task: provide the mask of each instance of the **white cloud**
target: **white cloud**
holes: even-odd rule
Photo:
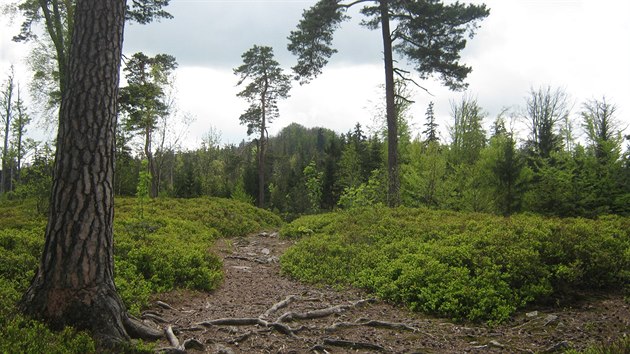
[[[461,60],[474,68],[468,79],[470,94],[475,95],[492,120],[503,106],[523,105],[530,88],[549,85],[564,88],[574,98],[576,116],[582,102],[605,95],[612,102],[618,105],[619,118],[630,126],[630,40],[630,22],[626,19],[630,10],[630,2],[622,0],[474,0],[487,3],[491,10],[490,16],[483,21],[476,37],[469,41]],[[246,138],[246,128],[238,124],[238,118],[246,107],[245,102],[235,96],[238,91],[232,69],[240,64],[242,53],[254,44],[272,45],[281,64],[289,67],[296,60],[286,53],[286,36],[295,27],[303,8],[313,5],[314,1],[250,1],[242,2],[177,0],[171,5],[175,19],[145,26],[133,25],[126,28],[125,52],[145,51],[150,54],[167,53],[174,55],[181,63],[177,72],[180,110],[196,115],[197,120],[191,127],[188,142],[197,142],[212,126],[221,130],[224,142],[237,143]],[[371,126],[376,104],[380,103],[379,87],[384,80],[378,31],[370,31],[357,25],[360,14],[351,22],[345,23],[335,37],[335,46],[339,51],[320,77],[307,85],[294,87],[290,98],[280,103],[280,118],[272,124],[270,132],[274,133],[291,122],[297,122],[306,126],[323,126],[341,132],[350,130],[357,121],[366,126]],[[422,124],[428,101],[435,101],[436,115],[444,128],[449,122],[450,100],[458,100],[462,93],[453,93],[442,87],[437,81],[423,83],[435,96],[430,96],[417,89],[412,109],[416,125]],[[11,63],[17,66],[21,83],[26,81],[27,76],[24,64],[25,45],[11,42],[12,35],[17,32],[17,26],[8,29],[5,18],[0,17],[0,75],[3,80]]]

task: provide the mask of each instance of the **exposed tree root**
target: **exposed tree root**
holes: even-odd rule
[[[374,344],[365,342],[361,342],[349,341],[334,339],[324,339],[324,345],[327,345],[347,348],[354,349],[354,350],[361,349],[381,351],[385,351],[385,348],[379,345]]]
[[[143,312],[141,316],[142,319],[149,319],[154,321],[158,323],[166,323],[168,322],[156,313],[149,311],[145,311],[147,312]]]
[[[173,307],[166,303],[161,301],[156,301],[156,305],[164,309],[174,310]]]
[[[333,331],[344,328],[363,326],[378,328],[382,328],[396,330],[405,330],[415,332],[420,331],[416,328],[403,323],[396,323],[383,321],[373,320],[360,319],[355,322],[339,322],[332,325],[326,328],[327,331]]]
[[[295,295],[289,295],[283,300],[275,304],[270,308],[262,315],[260,316],[263,318],[267,318],[279,310],[287,306],[296,300],[300,298],[299,297]]]
[[[157,351],[162,352],[160,353],[179,354],[185,353],[189,349],[205,350],[204,344],[199,341],[195,339],[186,339],[181,345],[171,326],[167,326],[164,330],[164,333],[171,347],[162,348]]]
[[[285,313],[278,317],[276,321],[269,321],[262,318],[268,318],[279,310],[300,299],[298,295],[289,295],[283,300],[272,305],[271,307],[258,317],[232,318],[223,318],[204,321],[197,324],[204,326],[258,326],[264,329],[255,332],[251,331],[227,342],[230,344],[234,344],[242,342],[248,339],[252,334],[274,330],[280,333],[294,338],[298,338],[296,333],[304,329],[304,326],[296,329],[292,328],[284,323],[290,321],[316,319],[338,314],[353,308],[362,306],[375,301],[374,299],[364,299],[341,305],[305,312],[303,313],[290,311]],[[335,329],[343,327],[358,326],[365,326],[416,331],[416,328],[400,323],[393,323],[381,321],[359,320],[362,322],[352,323],[339,323],[332,326]],[[332,339],[327,339],[323,344],[328,345],[355,349],[384,350],[383,347],[369,343],[347,341]]]
[[[182,345],[181,347],[178,339],[173,332],[172,328],[171,326],[167,326],[165,330],[165,334],[168,340],[172,347],[180,349],[184,349]]]
[[[248,257],[235,255],[231,255],[229,256],[225,256],[224,259],[231,259],[242,260],[260,264],[267,264],[273,262],[273,258],[271,258],[271,257],[267,259],[261,258]]]
[[[123,324],[126,330],[130,337],[134,338],[150,340],[156,340],[161,338],[165,335],[160,331],[150,327],[144,324],[139,320],[129,315],[123,317]]]
[[[288,312],[279,317],[277,322],[287,322],[295,320],[315,319],[329,316],[334,314],[338,314],[347,310],[355,307],[359,307],[367,303],[370,303],[376,301],[373,299],[368,299],[366,300],[359,300],[346,305],[339,305],[323,309],[314,310],[304,313]]]

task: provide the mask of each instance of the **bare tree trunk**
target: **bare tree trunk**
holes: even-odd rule
[[[10,181],[11,183],[9,156],[9,140],[11,119],[13,114],[13,106],[14,74],[12,66],[7,82],[6,91],[2,92],[4,106],[4,110],[3,114],[5,118],[4,137],[4,141],[2,153],[2,163],[1,167],[2,171],[0,175],[0,193],[8,192],[11,190]]]
[[[387,202],[390,207],[395,207],[399,205],[400,201],[399,191],[400,187],[398,159],[398,129],[397,114],[395,104],[394,72],[393,63],[392,42],[389,23],[389,8],[387,0],[380,0],[381,22],[385,70],[386,110],[388,138],[388,189]]]
[[[126,0],[78,0],[76,6],[75,30],[72,39],[66,80],[67,84],[61,103],[53,186],[45,244],[39,268],[21,302],[21,308],[25,313],[46,321],[56,328],[69,325],[90,331],[101,344],[112,344],[129,339],[129,334],[138,335],[140,327],[127,316],[125,307],[117,293],[113,279],[113,219],[114,215],[113,184],[117,98]]]
[[[258,179],[259,183],[258,200],[258,208],[264,208],[265,202],[265,166],[266,124],[266,117],[267,105],[266,98],[268,87],[268,83],[269,82],[265,81],[265,86],[263,91],[261,95],[261,116],[261,125],[260,129],[261,131],[259,147],[258,166]]]

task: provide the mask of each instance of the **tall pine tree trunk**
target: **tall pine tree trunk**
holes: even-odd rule
[[[265,202],[265,159],[266,137],[265,133],[266,131],[266,88],[262,95],[261,102],[262,109],[261,111],[262,115],[261,120],[261,132],[259,145],[258,168],[258,189],[259,187],[258,196],[258,208],[264,208]]]
[[[9,140],[11,120],[13,113],[12,111],[14,83],[14,79],[13,66],[7,82],[6,91],[2,93],[5,105],[3,115],[5,116],[4,139],[2,154],[2,158],[0,180],[0,193],[10,192],[11,188],[11,180],[9,156]]]
[[[395,104],[394,72],[393,63],[392,41],[391,37],[389,19],[389,8],[387,0],[380,0],[381,24],[383,43],[385,74],[386,106],[387,129],[388,137],[388,189],[387,202],[390,207],[397,207],[400,203],[400,197],[399,193],[400,189],[398,158],[398,129],[397,114]]]
[[[76,5],[75,30],[72,39],[66,80],[67,84],[61,103],[52,195],[44,249],[39,268],[21,303],[21,308],[24,312],[49,323],[56,328],[68,325],[91,331],[101,343],[110,344],[125,340],[131,335],[150,334],[141,331],[141,327],[126,314],[126,309],[117,293],[113,279],[113,219],[114,215],[113,184],[117,98],[126,0],[78,0]]]

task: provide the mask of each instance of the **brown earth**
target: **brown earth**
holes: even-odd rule
[[[630,334],[630,305],[619,295],[604,295],[590,296],[588,300],[562,308],[533,308],[515,315],[509,322],[493,327],[478,324],[456,323],[412,312],[402,307],[383,302],[360,290],[353,289],[337,290],[327,287],[304,284],[280,274],[278,258],[290,245],[292,241],[278,238],[276,233],[262,234],[243,238],[219,240],[212,251],[223,257],[225,276],[223,284],[215,291],[207,293],[181,291],[160,295],[153,306],[142,315],[144,319],[162,327],[171,326],[180,343],[188,339],[187,347],[193,347],[194,339],[204,346],[187,352],[226,353],[376,353],[530,353],[561,352],[568,348],[580,349],[608,342]],[[172,347],[165,339],[158,347]],[[327,314],[323,317],[308,319],[296,319],[300,317],[313,317]]]

